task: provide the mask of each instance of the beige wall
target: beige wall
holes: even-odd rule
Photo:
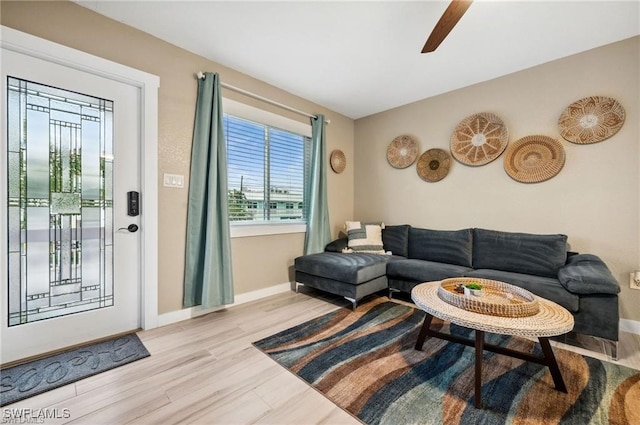
[[[163,173],[189,175],[190,153],[197,85],[195,75],[197,71],[219,72],[222,81],[310,113],[323,113],[332,122],[327,127],[327,152],[337,149],[344,150],[349,165],[341,175],[328,172],[329,206],[333,229],[338,229],[338,224],[352,217],[354,192],[353,141],[353,120],[260,81],[167,43],[70,2],[19,2],[1,1],[0,6],[0,22],[4,25],[129,66],[160,76],[159,105],[159,183],[159,314],[181,309],[182,304],[186,213],[188,189],[164,188],[161,183]],[[284,283],[289,281],[289,269],[295,257],[302,254],[304,234],[294,234],[232,239],[232,250],[236,295]],[[307,118],[278,109],[225,90],[224,96],[303,122],[308,122]]]
[[[621,316],[640,321],[640,291],[629,290],[627,273],[640,268],[639,105],[639,38],[628,40],[358,120],[354,125],[352,120],[262,82],[68,2],[0,2],[0,22],[5,25],[160,76],[159,107],[159,179],[165,173],[188,175],[196,86],[195,71],[219,72],[223,81],[309,112],[324,113],[331,122],[327,129],[327,152],[342,148],[349,162],[343,174],[328,173],[330,215],[335,236],[346,219],[358,218],[442,229],[481,227],[512,231],[567,234],[574,250],[602,255],[622,285]],[[422,151],[434,147],[446,149],[453,127],[467,115],[488,110],[501,116],[509,128],[511,141],[530,134],[544,134],[558,138],[557,117],[568,104],[581,97],[600,94],[618,98],[627,111],[627,122],[615,137],[599,144],[579,146],[562,141],[567,153],[567,164],[558,176],[547,182],[529,185],[514,182],[503,172],[502,158],[482,167],[470,167],[454,162],[450,174],[440,183],[426,183],[419,179],[414,168],[395,170],[386,163],[386,146],[398,134],[412,134],[419,139]],[[303,234],[232,239],[236,293],[241,294],[289,281],[293,259],[302,252]],[[181,309],[187,189],[164,188],[159,180],[159,313]],[[224,92],[229,97],[306,123],[306,118],[256,102],[232,92]]]
[[[363,220],[382,220],[391,224],[405,223],[433,229],[453,229],[477,227],[508,231],[567,234],[573,250],[601,255],[621,284],[621,317],[640,321],[640,291],[631,291],[627,274],[640,268],[639,150],[639,64],[640,38],[630,39],[533,68],[357,120],[355,124],[356,191],[355,216]],[[567,162],[559,175],[548,181],[536,184],[522,184],[511,179],[503,170],[503,156],[485,166],[470,167],[454,161],[448,176],[438,183],[427,183],[420,179],[414,166],[401,170],[392,168],[386,161],[386,147],[399,134],[411,134],[420,141],[421,152],[431,148],[449,149],[449,140],[455,126],[465,117],[484,110],[501,116],[509,130],[511,142],[528,135],[543,134],[560,140],[566,151]],[[574,101],[590,95],[606,95],[616,99],[626,108],[626,123],[612,139],[592,145],[576,145],[565,141],[558,135],[557,120],[564,108]],[[473,64],[469,64],[469,72],[473,72]]]

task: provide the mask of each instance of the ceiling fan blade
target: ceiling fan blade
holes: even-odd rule
[[[433,52],[442,42],[464,14],[471,4],[473,0],[452,0],[440,19],[435,26],[424,46],[421,53],[426,53]]]

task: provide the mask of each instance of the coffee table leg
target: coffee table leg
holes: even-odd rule
[[[482,375],[482,367],[484,344],[484,332],[477,330],[475,332],[475,390],[474,394],[475,404],[476,409],[481,407],[481,397]]]
[[[421,330],[420,331],[415,347],[415,349],[421,351],[429,329],[433,316],[427,313],[426,313]]]
[[[567,393],[566,386],[562,376],[556,359],[551,346],[547,337],[539,337],[539,341],[545,358],[545,363],[548,367],[550,371],[556,390]]]

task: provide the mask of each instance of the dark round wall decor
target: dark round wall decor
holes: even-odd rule
[[[451,156],[443,149],[434,148],[428,150],[421,155],[417,163],[417,174],[424,180],[430,182],[436,182],[442,180],[448,174],[451,164]]]

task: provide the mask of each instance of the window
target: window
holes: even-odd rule
[[[304,187],[309,168],[311,139],[307,136],[230,114],[224,114],[224,125],[227,153],[229,201],[229,217],[232,224],[247,223],[260,224],[294,220],[305,221]]]

